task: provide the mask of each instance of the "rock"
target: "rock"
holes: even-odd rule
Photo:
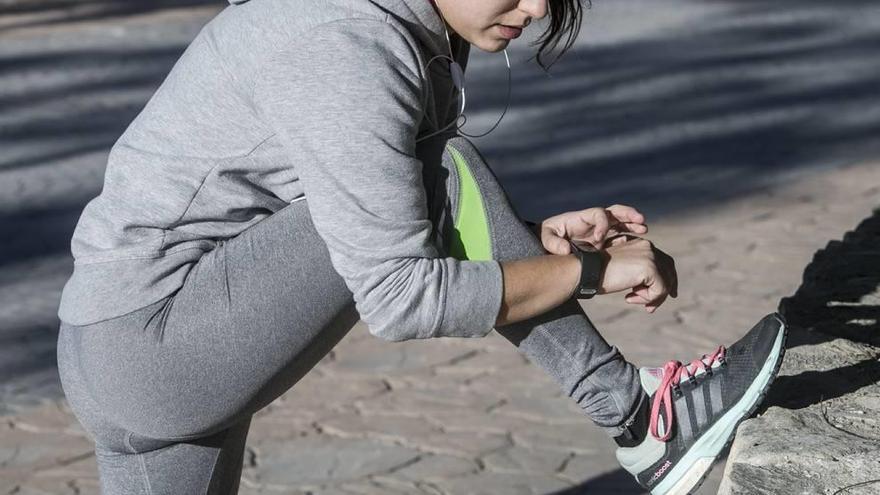
[[[730,452],[719,495],[880,493],[880,347],[878,285],[880,281],[880,209],[840,241],[833,241],[817,253],[805,270],[803,283],[793,297],[783,299],[780,309],[786,317],[791,332],[784,361],[779,374],[759,411],[764,413],[741,424]]]

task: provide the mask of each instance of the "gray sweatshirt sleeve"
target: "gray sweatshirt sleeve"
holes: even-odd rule
[[[334,267],[353,294],[356,308],[372,335],[391,341],[439,337],[483,337],[492,330],[502,301],[503,284],[500,263],[495,260],[462,260],[440,257],[431,240],[431,228],[422,176],[423,162],[415,156],[415,136],[422,118],[423,84],[414,46],[394,26],[378,20],[348,19],[318,25],[292,46],[282,48],[267,60],[256,79],[253,98],[257,109],[276,131],[295,162],[315,228],[326,244]]]

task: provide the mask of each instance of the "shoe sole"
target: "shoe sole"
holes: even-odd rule
[[[733,440],[738,425],[753,414],[764,398],[767,391],[777,375],[785,353],[785,343],[787,336],[787,329],[784,321],[778,318],[781,326],[770,355],[755,380],[746,391],[741,399],[708,430],[701,436],[676,465],[662,482],[651,491],[651,495],[687,495],[698,489],[705,479],[720,454]]]

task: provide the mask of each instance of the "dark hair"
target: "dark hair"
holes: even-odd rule
[[[536,56],[537,62],[545,71],[557,61],[574,43],[578,35],[581,26],[583,13],[582,0],[549,0],[548,6],[550,22],[548,27],[537,40],[530,45],[541,44]],[[569,34],[565,44],[549,66],[545,66],[542,57],[555,48],[565,33]],[[591,7],[590,0],[585,0],[587,8]]]

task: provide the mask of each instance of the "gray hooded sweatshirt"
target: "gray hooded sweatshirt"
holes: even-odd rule
[[[448,64],[439,59],[425,68],[430,57],[450,53],[441,19],[428,0],[231,0],[230,4],[202,28],[152,97],[110,150],[102,192],[85,206],[70,242],[75,270],[63,289],[58,316],[71,325],[85,325],[129,313],[176,292],[201,255],[296,200],[305,199],[315,227],[330,252],[332,264],[353,294],[357,310],[373,335],[392,341],[443,336],[481,337],[492,330],[502,299],[502,272],[498,261],[443,258],[431,229],[424,174],[441,165],[443,134],[416,143],[416,139],[453,120],[456,110]],[[465,68],[470,45],[453,37],[453,54]]]

